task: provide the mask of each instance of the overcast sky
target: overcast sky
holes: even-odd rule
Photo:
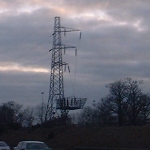
[[[47,103],[49,90],[51,58],[51,52],[48,51],[52,48],[52,36],[54,25],[54,16],[61,16],[61,25],[82,30],[82,37],[80,41],[78,32],[68,33],[65,38],[62,34],[62,43],[78,47],[78,54],[75,58],[73,49],[67,49],[65,56],[63,56],[63,61],[69,63],[71,73],[65,72],[64,76],[65,96],[75,96],[79,98],[87,98],[87,105],[94,100],[99,101],[100,99],[108,94],[107,84],[129,77],[135,80],[144,80],[143,89],[146,93],[150,91],[150,8],[150,0],[0,0],[0,103],[11,101],[14,101],[20,104],[32,105],[33,106],[41,103],[42,96],[40,92],[44,92],[43,98],[45,103]]]

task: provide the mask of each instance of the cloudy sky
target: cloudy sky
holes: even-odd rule
[[[41,92],[44,92],[43,98],[45,103],[47,102],[49,90],[49,84],[51,60],[51,52],[48,51],[52,48],[52,36],[54,25],[54,17],[57,16],[61,17],[61,25],[82,30],[82,37],[80,41],[78,32],[67,33],[66,37],[62,36],[62,43],[78,47],[78,54],[75,58],[73,49],[67,49],[66,53],[63,57],[63,61],[69,63],[71,72],[70,74],[66,71],[64,74],[65,96],[74,96],[81,98],[88,98],[87,105],[94,100],[98,101],[108,93],[107,84],[129,77],[135,80],[144,80],[143,90],[149,93],[150,87],[150,14],[150,0],[0,0],[0,82],[0,103],[11,101],[14,101],[20,104],[32,105],[36,105],[40,103],[42,98]]]

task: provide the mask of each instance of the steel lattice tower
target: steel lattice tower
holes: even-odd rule
[[[80,109],[84,104],[86,100],[84,98],[84,103],[81,99],[77,99],[81,101],[82,101],[82,105],[80,101],[80,107],[78,102],[78,106],[77,108],[77,103],[71,103],[75,100],[69,99],[64,97],[64,92],[63,73],[63,66],[65,66],[66,68],[67,63],[63,62],[62,57],[62,51],[68,48],[75,48],[76,50],[76,47],[72,46],[65,46],[65,45],[61,43],[61,35],[62,31],[65,35],[67,31],[68,32],[75,31],[79,31],[81,30],[62,27],[61,26],[60,21],[60,17],[55,17],[54,24],[53,43],[52,49],[50,50],[52,53],[51,70],[50,79],[49,96],[48,100],[46,113],[45,116],[45,120],[50,119],[55,115],[57,111],[55,110],[60,109],[61,113],[61,115],[65,115],[72,109]],[[69,103],[70,101],[70,105]]]

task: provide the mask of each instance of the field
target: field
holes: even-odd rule
[[[48,128],[46,129],[42,128],[15,130],[17,131],[11,130],[7,130],[3,132],[0,136],[0,140],[4,140],[5,141],[12,147],[16,146],[19,141],[26,140],[38,140],[43,141],[46,143],[55,150],[62,149],[68,150],[78,146],[87,147],[91,147],[112,148],[135,148],[150,149],[150,125],[145,125],[147,126],[143,126],[111,127],[90,127],[68,126],[64,126],[52,128]]]

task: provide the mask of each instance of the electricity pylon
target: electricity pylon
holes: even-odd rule
[[[51,70],[50,79],[49,96],[48,100],[46,113],[45,118],[45,120],[52,119],[56,114],[58,108],[61,112],[61,116],[67,115],[69,111],[70,110],[77,109],[81,109],[85,103],[86,99],[78,99],[74,97],[75,98],[65,98],[64,95],[64,90],[63,73],[64,67],[68,66],[68,71],[69,69],[69,67],[67,63],[62,61],[62,51],[64,51],[64,53],[67,48],[74,48],[75,50],[75,55],[77,52],[77,48],[74,46],[67,46],[61,43],[61,35],[63,32],[65,36],[66,32],[79,31],[80,33],[80,37],[81,39],[81,34],[80,30],[70,28],[62,27],[60,23],[60,17],[55,17],[54,26],[53,40],[53,46],[51,50],[50,50],[52,53]]]

